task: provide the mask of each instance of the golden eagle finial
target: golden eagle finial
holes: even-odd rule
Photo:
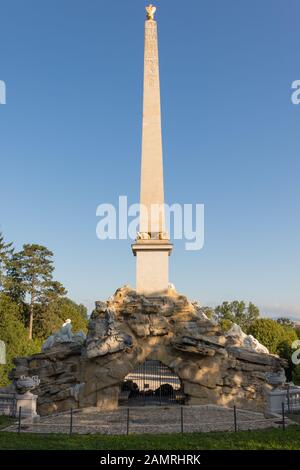
[[[146,7],[147,17],[148,20],[154,20],[154,15],[156,11],[156,7],[151,4],[150,5]]]

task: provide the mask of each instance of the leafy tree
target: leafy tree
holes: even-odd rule
[[[292,361],[292,355],[294,351],[291,347],[291,345],[286,342],[281,342],[283,343],[280,343],[277,349],[277,352],[279,356],[287,360],[288,362],[288,367],[285,371],[288,382],[293,380],[293,373],[295,369],[295,366]]]
[[[22,261],[19,253],[13,253],[7,264],[7,268],[6,275],[4,283],[4,291],[11,299],[19,304],[24,304],[25,300],[25,287],[23,282],[22,267]]]
[[[264,345],[269,349],[270,353],[276,354],[280,354],[285,346],[283,345],[291,346],[292,342],[298,338],[293,328],[280,325],[277,321],[271,319],[263,318],[262,319],[258,319],[253,322],[250,327],[248,333],[253,335],[258,341]]]
[[[235,301],[231,302],[225,301],[219,306],[215,307],[215,317],[220,324],[224,320],[226,320],[228,326],[228,321],[238,324],[245,332],[247,332],[251,324],[258,318],[260,313],[258,308],[251,302],[247,305],[242,301]]]
[[[11,257],[14,250],[12,247],[12,242],[8,243],[5,242],[2,234],[0,231],[0,289],[4,288],[3,287],[5,274],[10,257]]]
[[[6,357],[7,361],[6,365],[0,365],[0,387],[9,384],[8,373],[13,367],[13,359],[16,357],[24,356],[35,353],[40,352],[41,343],[37,340],[31,341],[28,340],[28,332],[21,320],[20,310],[20,306],[9,297],[3,293],[0,293],[0,339],[6,343]]]
[[[41,304],[37,306],[35,315],[34,332],[34,336],[42,339],[46,338],[58,330],[66,319],[71,319],[73,332],[83,331],[86,332],[88,320],[86,307],[79,305],[67,298],[60,298],[48,304]]]
[[[251,334],[261,343],[268,348],[271,353],[276,354],[277,349],[278,345],[281,340],[282,329],[280,325],[275,321],[271,319],[262,318],[257,320],[253,323],[249,329],[249,334]]]
[[[280,325],[285,326],[293,327],[294,329],[294,322],[288,318],[286,317],[281,317],[277,319],[277,321]]]
[[[87,324],[88,320],[87,309],[83,304],[77,304],[73,301],[67,298],[65,298],[60,300],[60,317],[64,322],[68,318],[72,319],[73,331],[76,332],[83,330],[85,333],[87,330]]]
[[[46,287],[41,298],[42,303],[46,304],[50,302],[56,301],[67,294],[67,292],[63,285],[60,282],[56,281],[50,281]]]
[[[6,343],[7,353],[7,365],[0,365],[0,386],[10,383],[7,374],[13,367],[13,358],[40,352],[43,340],[61,327],[62,323],[69,317],[72,321],[74,333],[80,330],[87,331],[87,310],[83,305],[79,305],[71,300],[64,297],[67,292],[60,282],[53,280],[53,254],[46,247],[35,244],[25,244],[20,252],[14,252],[11,242],[6,244],[1,233],[0,235],[0,339]]]
[[[298,339],[298,337],[294,327],[285,325],[281,325],[282,327],[282,336],[281,342],[280,344],[279,342],[279,347],[281,343],[288,343],[286,344],[291,345],[294,341]]]
[[[227,319],[221,319],[219,324],[220,324],[222,330],[225,332],[229,331],[233,324],[233,322],[231,320]]]
[[[44,304],[54,296],[64,295],[65,292],[61,284],[57,282],[53,282],[52,276],[53,270],[53,253],[43,246],[35,244],[25,244],[22,251],[18,253],[18,261],[20,264],[20,268],[22,280],[22,286],[25,292],[29,297],[29,339],[32,339],[33,329],[34,312],[36,305],[40,303]]]
[[[298,366],[295,366],[292,374],[292,379],[295,384],[296,385],[300,385],[300,365],[296,365]]]

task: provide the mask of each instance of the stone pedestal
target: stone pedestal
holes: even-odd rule
[[[154,240],[141,240],[132,245],[133,252],[137,259],[136,262],[136,276],[137,282],[136,289],[137,293],[147,295],[159,295],[166,294],[168,290],[169,276],[168,258],[172,250],[173,245],[166,241]]]
[[[36,411],[37,407],[37,400],[38,396],[34,395],[30,392],[26,392],[25,394],[17,394],[16,397],[16,411],[18,416],[20,407],[21,407],[21,415],[22,419],[27,418],[32,420],[40,418]]]
[[[283,402],[286,406],[287,396],[286,390],[282,390],[278,389],[280,390],[276,390],[268,392],[267,397],[267,410],[266,414],[267,416],[271,416],[274,414],[281,414],[282,412],[282,404]]]
[[[284,403],[286,413],[288,410],[288,405],[289,399],[292,403],[292,407],[294,411],[300,411],[300,387],[293,386],[290,390],[286,389],[278,388],[267,393],[267,415],[270,416],[274,414],[282,414],[282,403]],[[288,393],[290,396],[288,399]]]

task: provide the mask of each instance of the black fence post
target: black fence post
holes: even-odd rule
[[[17,415],[17,404],[16,393],[14,393],[13,396],[13,400],[11,413],[11,417],[16,417]]]
[[[291,413],[290,400],[290,386],[288,383],[287,392],[287,399],[288,411],[289,415]]]
[[[18,433],[22,432],[21,431],[21,418],[22,412],[22,408],[20,405],[19,409],[18,418]]]
[[[159,380],[159,395],[160,407],[162,404],[162,365],[160,362],[159,367],[159,371],[160,375]]]
[[[127,425],[126,434],[129,435],[129,427],[130,411],[128,407],[127,410]]]
[[[181,406],[181,434],[183,434],[184,428],[184,417],[183,406]]]
[[[72,435],[73,429],[73,408],[71,408],[70,411],[70,427],[69,434]]]
[[[233,408],[234,412],[234,432],[237,432],[237,411],[236,406],[235,404]]]
[[[143,405],[146,406],[146,396],[145,389],[146,373],[146,364],[144,361],[143,368]]]
[[[285,404],[286,403],[282,402],[282,428],[284,432],[286,427],[285,418]]]

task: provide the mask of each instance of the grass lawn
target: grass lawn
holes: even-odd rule
[[[180,434],[146,435],[113,436],[101,435],[75,435],[71,436],[60,434],[50,434],[46,435],[26,433],[21,434],[0,432],[0,449],[61,450],[138,450],[226,450],[230,449],[253,450],[257,449],[300,450],[300,426],[292,425],[287,428],[284,432],[280,429],[272,429],[253,431],[245,431],[234,433],[224,433],[220,432],[208,433]]]
[[[16,420],[12,418],[6,416],[0,415],[0,430],[10,425],[11,424],[13,424]]]

